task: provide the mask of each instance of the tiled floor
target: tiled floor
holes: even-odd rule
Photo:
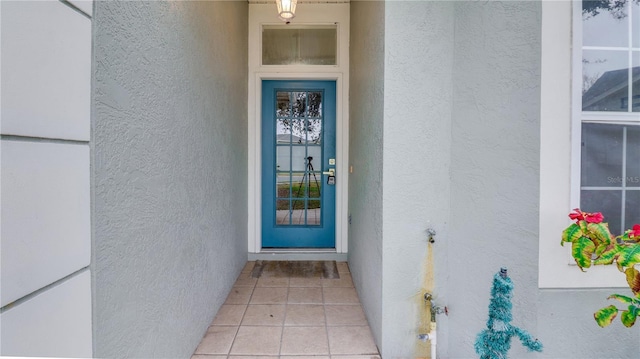
[[[248,262],[224,304],[221,308],[191,359],[278,359],[380,359],[379,355],[357,295],[346,263],[337,263],[340,279],[271,277],[265,272],[258,280],[250,277],[255,262]]]

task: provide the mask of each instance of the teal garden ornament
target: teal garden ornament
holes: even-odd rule
[[[524,346],[531,351],[542,351],[542,345],[537,339],[533,339],[528,332],[511,324],[512,318],[512,305],[511,300],[512,296],[513,284],[511,280],[507,275],[507,269],[503,267],[500,271],[494,275],[493,284],[489,308],[489,318],[487,322],[487,328],[478,334],[474,347],[476,352],[480,357],[480,359],[508,359],[507,354],[511,346],[511,337],[518,336]]]

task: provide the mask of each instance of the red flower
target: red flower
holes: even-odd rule
[[[640,224],[635,224],[632,229],[631,229],[629,233],[629,237],[640,237]]]
[[[571,220],[578,220],[576,221],[584,220],[584,216],[582,211],[578,208],[573,209],[574,212],[570,213],[569,216]]]
[[[569,214],[569,216],[572,220],[576,220],[578,222],[584,220],[589,223],[601,223],[604,219],[603,215],[599,212],[593,213],[584,212],[579,209],[580,208],[575,208],[572,213]]]
[[[600,223],[602,222],[604,218],[602,214],[599,212],[595,212],[597,213],[585,213],[585,220],[589,223]]]

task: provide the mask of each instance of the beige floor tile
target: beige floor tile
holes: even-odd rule
[[[332,354],[345,354],[372,355],[379,354],[368,326],[347,326],[345,327],[328,327],[330,349]]]
[[[234,285],[237,286],[248,286],[252,287],[255,286],[258,280],[249,276],[245,274],[246,275],[241,274],[236,281]]]
[[[336,264],[338,271],[340,274],[345,273],[350,273],[350,270],[347,262],[337,262]]]
[[[280,359],[330,359],[330,357],[328,356],[318,356],[314,355],[304,356],[295,356],[284,355],[280,356]]]
[[[292,304],[288,304],[286,311],[285,326],[325,326],[325,320],[324,305]]]
[[[248,261],[242,270],[243,273],[250,273],[253,269],[255,265],[255,261]]]
[[[382,358],[378,355],[354,355],[350,356],[332,356],[331,359],[380,359]]]
[[[287,302],[288,288],[262,287],[255,287],[250,303],[253,304],[283,304]]]
[[[365,315],[361,306],[359,305],[326,305],[325,309],[327,324],[329,326],[346,326],[350,325],[363,326],[368,325]]]
[[[256,356],[250,355],[252,356],[238,355],[233,355],[228,357],[230,359],[277,359],[280,357],[276,356],[262,356],[260,355]]]
[[[292,287],[294,288],[289,288],[288,303],[293,304],[323,304],[322,288],[318,287]]]
[[[225,355],[213,355],[199,354],[196,354],[192,355],[191,359],[227,359],[227,356]]]
[[[231,326],[211,326],[196,349],[195,354],[228,354],[237,331],[239,327]]]
[[[321,287],[322,285],[322,279],[320,278],[290,278],[290,281],[289,286],[292,287]]]
[[[325,287],[354,287],[352,279],[348,276],[343,276],[342,274],[340,279],[323,279],[322,282],[322,286]]]
[[[248,304],[248,303],[253,291],[253,287],[239,286],[234,286],[229,294],[225,303],[223,304]]]
[[[333,287],[323,287],[324,303],[327,304],[359,304],[359,300],[355,288]]]
[[[221,306],[212,324],[212,325],[235,326],[239,326],[243,316],[246,309],[247,305],[226,304]]]
[[[281,355],[325,355],[329,354],[329,350],[327,336],[325,327],[285,327],[283,331],[282,338]]]
[[[241,326],[239,329],[231,349],[231,354],[236,355],[278,355],[279,351],[282,332],[282,327],[247,326]]]
[[[268,277],[262,278],[262,277],[258,279],[257,283],[257,287],[288,287],[289,285],[289,278],[273,277]]]
[[[283,323],[285,315],[285,305],[249,305],[242,321],[242,325],[255,326],[281,326]]]

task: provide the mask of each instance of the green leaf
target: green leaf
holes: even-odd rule
[[[612,294],[614,295],[610,295],[607,299],[615,299],[623,303],[628,304],[634,302],[634,299],[629,297],[617,294]]]
[[[593,238],[595,237],[599,243],[606,244],[610,244],[613,237],[610,232],[607,223],[590,223],[587,225],[588,231],[591,235],[590,237]]]
[[[608,265],[613,263],[613,262],[617,257],[620,250],[620,247],[616,244],[611,244],[606,248],[604,252],[603,252],[594,260],[594,264],[599,265]]]
[[[595,247],[594,243],[589,239],[585,237],[581,237],[572,243],[572,255],[575,260],[577,264],[581,269],[590,267],[593,253],[594,253]]]
[[[631,305],[630,307],[629,305],[629,310],[622,311],[621,316],[621,321],[625,327],[632,327],[635,323],[637,316],[640,315],[640,310],[638,310],[638,308]]]
[[[565,242],[574,242],[583,236],[583,232],[580,228],[579,226],[574,223],[573,223],[563,231],[561,245]]]
[[[630,267],[625,270],[626,278],[628,284],[631,290],[634,294],[635,295],[639,295],[640,293],[640,272],[636,269],[634,267]]]
[[[594,318],[600,327],[605,327],[611,324],[612,320],[616,317],[618,312],[618,308],[613,305],[609,306],[601,309],[594,313]]]
[[[629,267],[634,265],[640,262],[640,244],[632,244],[621,246],[620,253],[617,260],[620,266],[625,267]]]

